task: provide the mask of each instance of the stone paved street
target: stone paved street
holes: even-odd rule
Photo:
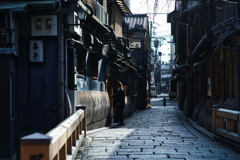
[[[169,99],[166,107],[162,106],[161,96],[160,98],[151,99],[152,108],[147,110],[136,113],[130,118],[126,120],[124,126],[112,128],[104,128],[95,132],[92,131],[87,134],[88,143],[87,147],[83,155],[83,159],[152,159],[194,159],[192,160],[201,159],[205,159],[240,160],[240,152],[231,147],[231,148],[222,143],[216,142],[198,131],[190,125],[181,115],[177,107],[177,100],[169,101]]]

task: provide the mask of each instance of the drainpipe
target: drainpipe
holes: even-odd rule
[[[58,15],[59,19],[59,37],[58,44],[59,48],[58,53],[58,97],[58,104],[59,122],[60,122],[65,119],[66,115],[66,111],[64,105],[65,107],[65,91],[64,86],[65,88],[64,82],[65,78],[64,73],[64,46],[65,42],[64,37],[64,24],[62,22],[62,15],[60,14]]]

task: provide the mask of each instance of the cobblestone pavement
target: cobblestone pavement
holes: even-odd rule
[[[160,160],[169,159],[190,159],[194,160],[199,159],[205,159],[240,160],[240,152],[232,147],[226,146],[226,144],[220,143],[217,142],[204,135],[193,128],[181,116],[177,107],[177,101],[166,101],[168,102],[166,107],[162,106],[161,98],[151,99],[152,108],[134,114],[130,119],[126,120],[124,126],[107,129],[107,128],[92,133],[87,135],[88,143],[87,147],[83,155],[83,159],[135,159],[146,159],[150,160],[155,159],[162,159]]]

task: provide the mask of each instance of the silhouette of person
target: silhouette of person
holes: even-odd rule
[[[115,87],[117,88],[117,92],[111,96],[114,98],[114,102],[116,110],[116,116],[119,120],[120,121],[119,125],[124,125],[123,118],[123,112],[125,105],[125,92],[124,92],[122,83],[119,80]]]

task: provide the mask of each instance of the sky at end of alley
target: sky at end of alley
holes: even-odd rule
[[[133,14],[148,14],[149,18],[149,20],[154,22],[154,24],[152,25],[156,26],[156,28],[155,32],[157,36],[162,36],[171,35],[171,24],[169,23],[167,23],[167,13],[168,13],[172,12],[175,8],[175,0],[130,0],[130,8]],[[159,50],[167,55],[170,53],[170,44],[168,43],[164,43]],[[170,60],[170,57],[164,57],[163,55],[162,60],[162,61],[166,61],[166,62]],[[158,13],[156,14],[151,14],[153,13]]]

